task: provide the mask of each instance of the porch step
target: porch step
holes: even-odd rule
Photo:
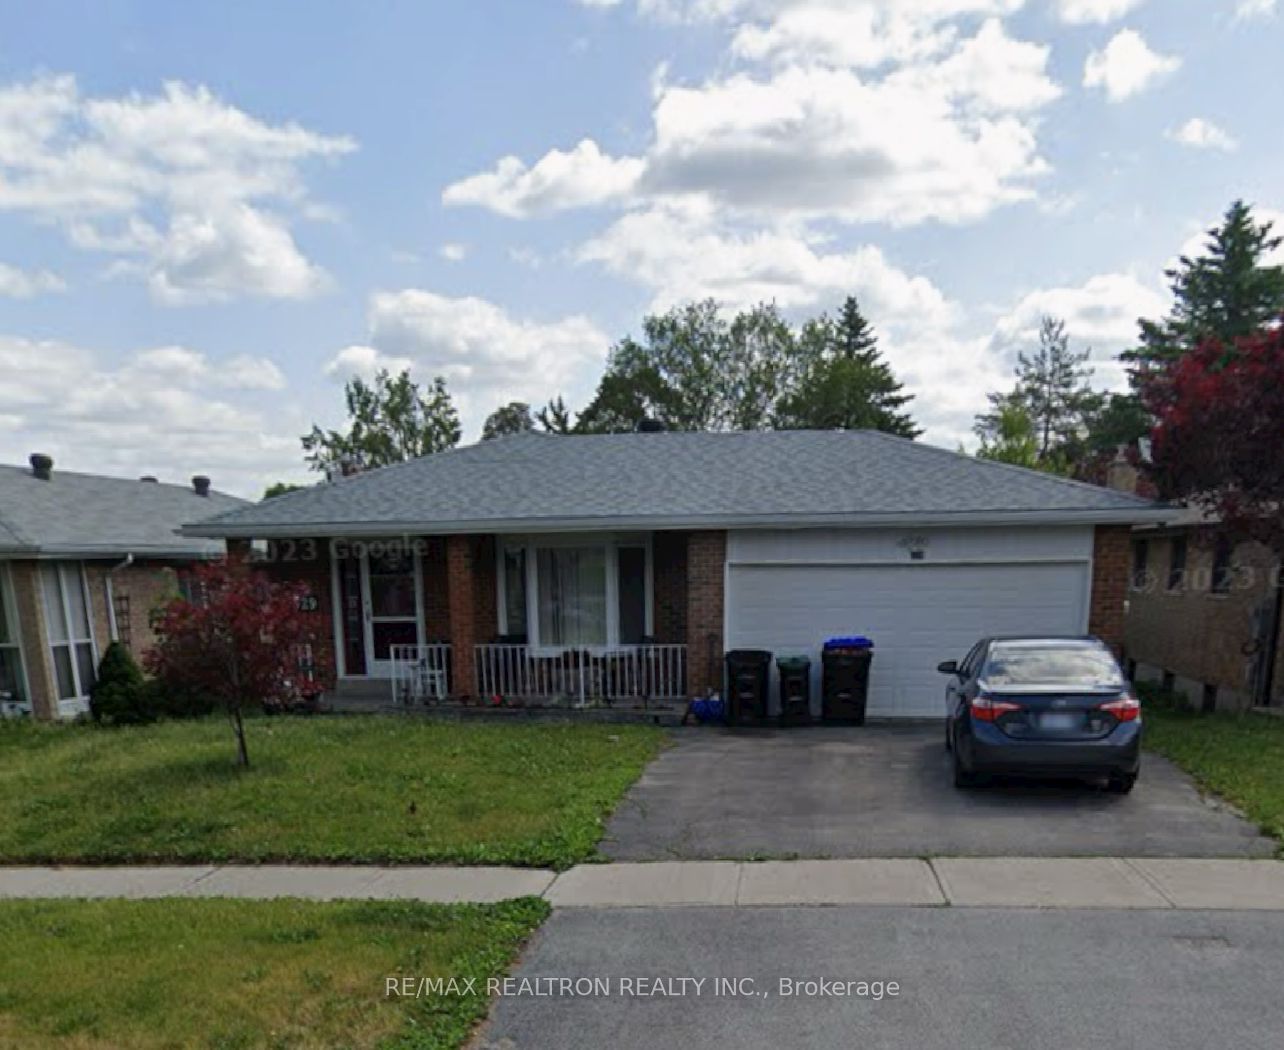
[[[324,710],[343,712],[370,712],[394,709],[391,681],[384,679],[367,679],[365,680],[346,680],[339,682],[335,688],[324,693],[321,698],[321,705]]]

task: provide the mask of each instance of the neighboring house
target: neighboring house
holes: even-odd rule
[[[194,477],[192,487],[158,483],[154,478],[132,480],[55,470],[49,456],[31,455],[29,467],[0,465],[0,701],[9,709],[22,708],[41,718],[71,717],[88,711],[88,696],[102,651],[113,638],[123,641],[138,657],[153,642],[149,614],[159,600],[178,593],[176,567],[221,553],[221,544],[178,535],[181,524],[246,505],[244,501],[210,491],[208,478]]]
[[[187,535],[226,539],[232,548],[269,540],[269,568],[283,578],[308,582],[333,629],[340,689],[427,667],[442,690],[462,697],[679,698],[722,688],[724,652],[752,647],[813,657],[813,698],[818,694],[820,645],[831,635],[867,634],[876,641],[869,710],[876,716],[940,715],[944,688],[935,667],[944,658],[961,658],[982,634],[1031,632],[1092,633],[1121,646],[1132,525],[1163,520],[1165,509],[1136,497],[967,456],[875,432],[641,433],[598,436],[519,435],[433,455],[265,501],[184,529]]]
[[[1132,539],[1132,583],[1125,629],[1125,652],[1137,679],[1158,681],[1184,695],[1189,705],[1206,710],[1241,710],[1254,706],[1284,705],[1284,619],[1281,615],[1281,592],[1276,583],[1280,569],[1278,561],[1262,544],[1233,541],[1217,521],[1194,509],[1184,509],[1164,525],[1138,526]]]

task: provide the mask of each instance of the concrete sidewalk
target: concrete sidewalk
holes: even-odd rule
[[[0,867],[0,898],[103,897],[195,897],[345,899],[408,899],[446,903],[487,902],[522,896],[543,896],[556,907],[779,906],[876,905],[1019,908],[1210,909],[1284,911],[1284,862],[1269,860],[1042,858],[983,858],[808,860],[749,863],[710,861],[581,865],[561,874],[545,870],[508,868],[334,866]]]

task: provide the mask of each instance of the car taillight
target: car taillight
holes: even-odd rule
[[[1141,703],[1133,694],[1125,693],[1115,700],[1100,705],[1100,709],[1111,714],[1120,722],[1132,721],[1139,718],[1141,710]]]
[[[995,722],[1003,715],[1022,710],[1021,705],[998,699],[986,694],[980,694],[972,699],[970,707],[972,715],[977,720],[987,722]]]

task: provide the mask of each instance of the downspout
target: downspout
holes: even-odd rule
[[[122,562],[108,569],[105,586],[109,627],[109,631],[112,643],[119,641],[119,634],[114,599],[113,574],[132,565],[134,561],[133,553],[128,553]]]

